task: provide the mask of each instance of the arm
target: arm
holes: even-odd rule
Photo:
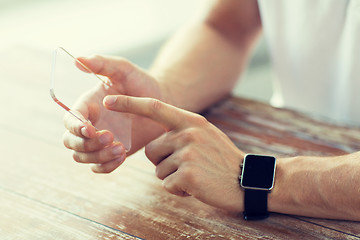
[[[334,157],[306,157],[302,156],[290,158],[279,159],[276,172],[275,186],[273,191],[269,196],[269,211],[315,217],[354,220],[360,220],[360,151],[352,154]]]
[[[151,69],[150,74],[121,58],[96,56],[91,58],[79,58],[80,61],[97,74],[107,76],[119,92],[111,94],[125,94],[131,96],[155,98],[192,111],[200,111],[229,93],[248,57],[252,46],[261,29],[257,1],[239,0],[217,0],[201,22],[191,26],[186,27],[173,37],[162,51]],[[67,116],[65,120],[65,125],[68,130],[64,135],[64,143],[67,148],[74,150],[73,158],[80,163],[94,163],[93,171],[99,173],[110,173],[124,161],[125,157],[135,152],[163,133],[163,129],[154,122],[142,117],[134,117],[132,123],[132,146],[131,151],[125,154],[119,143],[113,142],[114,137],[110,131],[97,131],[90,124],[86,125],[79,123],[77,119]],[[89,116],[90,123],[95,124],[98,119],[106,119],[106,125],[118,124],[112,115],[102,115],[96,110],[102,103],[98,96],[98,91],[94,91],[81,98],[73,109],[83,115]]]
[[[261,30],[261,23],[257,5],[257,1],[239,0],[216,0],[213,4],[206,16],[201,22],[186,26],[177,33],[163,48],[149,72],[160,82],[168,96],[167,102],[179,107],[192,111],[199,111],[214,103],[229,93],[239,76],[247,61],[253,46]]]
[[[245,154],[237,148],[226,135],[200,115],[177,108],[154,99],[119,96],[107,96],[104,103],[107,108],[114,111],[127,112],[147,117],[162,124],[167,132],[146,146],[145,151],[146,155],[156,166],[156,174],[158,178],[162,179],[164,188],[170,193],[182,196],[192,196],[209,205],[233,212],[242,212],[244,208],[244,193],[239,186],[238,177],[240,170],[239,166]],[[343,219],[360,221],[360,152],[347,155],[334,157],[305,157],[283,158],[277,160],[274,188],[268,197],[268,210],[274,212],[322,218]]]

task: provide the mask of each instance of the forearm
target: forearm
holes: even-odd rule
[[[269,211],[299,215],[314,217],[339,219],[360,220],[360,152],[336,157],[300,157],[279,159],[276,175],[275,186],[273,191],[269,196]]]
[[[255,41],[261,30],[261,26],[257,10],[257,6],[252,6],[254,13],[244,21],[236,20],[247,26],[222,26],[221,23],[217,25],[220,20],[211,18],[200,23],[185,27],[178,32],[164,47],[155,61],[150,71],[159,81],[167,95],[167,101],[172,104],[188,110],[198,112],[227,95],[233,87],[247,61]],[[247,5],[242,11],[251,11]],[[227,22],[235,21],[232,19]],[[226,28],[235,28],[230,30]]]

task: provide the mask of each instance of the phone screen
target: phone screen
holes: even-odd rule
[[[120,141],[128,152],[131,147],[131,118],[130,114],[111,111],[107,109],[103,106],[103,98],[108,95],[117,95],[122,94],[114,88],[110,80],[106,77],[97,75],[62,47],[58,47],[53,54],[53,58],[50,91],[50,95],[55,102],[75,118],[82,122],[89,122],[98,130],[108,130],[112,132],[114,136],[114,141]],[[91,103],[91,110],[97,114],[90,114],[88,118],[84,116],[86,111],[83,110],[82,102],[87,102]]]

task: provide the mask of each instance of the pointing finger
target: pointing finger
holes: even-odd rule
[[[114,111],[125,112],[140,115],[151,119],[161,124],[169,131],[175,129],[181,129],[187,127],[191,121],[191,119],[195,114],[192,113],[162,102],[156,99],[148,98],[131,97],[129,96],[120,95],[116,96],[108,96],[104,99],[104,103],[105,107],[109,109]]]

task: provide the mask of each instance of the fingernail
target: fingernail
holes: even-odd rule
[[[112,152],[115,156],[121,155],[124,151],[123,147],[120,145],[116,145],[118,146],[113,147]]]
[[[111,138],[110,134],[108,133],[104,133],[104,134],[100,136],[99,140],[101,144],[106,145],[110,143],[112,139]]]
[[[105,99],[105,104],[109,106],[114,104],[115,103],[117,99],[116,96],[107,96]]]
[[[84,126],[82,127],[81,128],[81,134],[85,137],[90,138],[90,136],[85,126]]]

